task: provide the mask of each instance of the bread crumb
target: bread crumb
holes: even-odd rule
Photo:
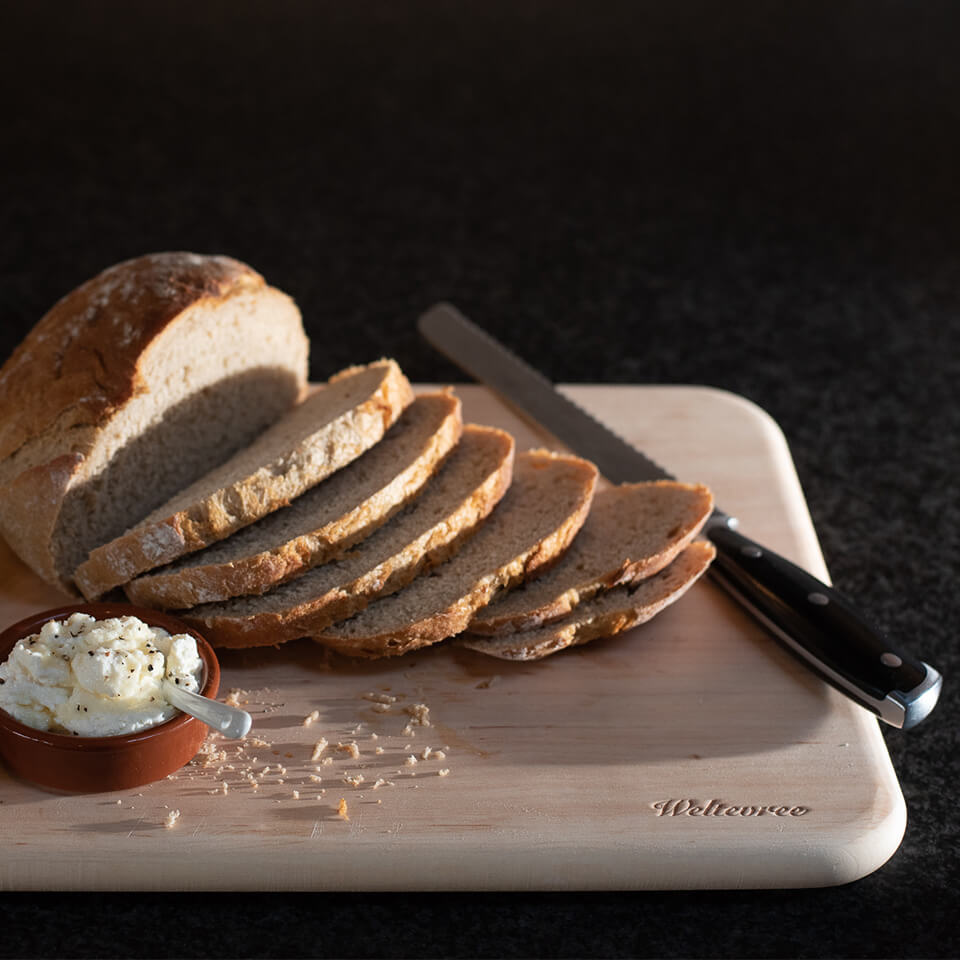
[[[122,804],[122,800],[120,799],[119,798],[116,802],[116,805],[120,805]]]
[[[414,736],[416,735],[409,721],[406,726],[401,730],[401,734],[405,736]]]
[[[309,778],[311,782],[318,783],[322,782],[322,778],[315,774],[309,774]]]
[[[313,748],[311,759],[312,762],[316,762],[320,757],[328,745],[328,741],[324,738],[321,737],[316,743]]]
[[[389,712],[391,708],[390,704],[380,703],[373,703],[371,709],[376,712],[381,713]]]
[[[253,738],[247,741],[251,746],[267,748],[271,747],[270,743],[260,738]]]
[[[164,823],[165,829],[171,829],[175,826],[181,815],[179,808],[174,810],[170,810],[165,819]]]
[[[321,766],[327,766],[333,764],[333,758],[328,756],[321,761]]]
[[[295,801],[300,799],[300,794],[298,790],[293,790],[292,793],[292,797]]]
[[[370,735],[371,740],[377,741],[379,738],[376,732],[372,732]]]
[[[365,777],[360,773],[353,775],[345,775],[343,778],[343,782],[354,787],[358,786],[365,781]]]
[[[384,748],[379,746],[378,745],[375,749],[375,754],[379,755],[384,753]]]
[[[450,771],[448,768],[441,768],[438,772],[438,776],[445,777],[449,775]]]
[[[360,754],[358,744],[354,741],[349,742],[351,743],[346,744],[338,742],[336,746],[336,750],[349,754],[352,759],[358,759]]]
[[[340,798],[337,811],[339,817],[344,820],[349,820],[347,800],[344,798]]]
[[[306,727],[311,725],[315,722],[319,720],[320,714],[318,710],[314,710],[304,718],[302,722],[302,726]]]
[[[241,705],[241,697],[247,696],[248,691],[238,688],[232,688],[228,693],[228,694],[224,701],[225,704],[236,707]]]
[[[419,703],[405,706],[403,711],[412,717],[414,723],[423,726],[430,726],[429,715],[429,707],[425,704]]]
[[[387,780],[383,778],[378,778],[373,785],[373,789],[376,790],[382,786],[395,786],[394,782]]]
[[[220,793],[223,795],[227,795],[229,791],[229,787],[227,781],[222,781],[221,786]]]
[[[413,766],[417,764],[418,760],[416,756],[410,754],[405,761],[405,765],[409,766]]]
[[[368,692],[361,698],[382,705],[389,705],[394,703],[397,701],[397,697],[382,693]]]

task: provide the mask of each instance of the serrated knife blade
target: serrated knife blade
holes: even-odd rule
[[[915,726],[932,711],[939,697],[943,677],[934,668],[894,645],[848,599],[801,568],[738,532],[736,519],[717,508],[703,531],[717,548],[717,558],[710,570],[713,577],[803,663],[834,687],[890,725],[905,729]],[[422,315],[417,324],[424,338],[459,367],[528,415],[579,455],[595,463],[602,474],[614,484],[676,478],[554,388],[548,379],[447,303],[439,303]]]

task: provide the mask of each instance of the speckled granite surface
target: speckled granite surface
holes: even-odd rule
[[[0,956],[623,956],[946,957],[958,955],[957,729],[960,415],[960,59],[955,55],[960,16],[951,3],[597,3],[170,3],[139,10],[117,1],[70,5],[45,0],[8,15],[0,40],[0,74],[7,97],[2,129],[3,200],[0,206],[0,353],[3,357],[55,299],[111,262],[160,248],[230,253],[251,263],[300,302],[314,342],[313,375],[389,352],[418,380],[456,379],[458,374],[418,342],[411,323],[425,304],[448,297],[556,380],[711,384],[748,396],[778,419],[788,438],[833,578],[893,634],[942,669],[948,679],[941,705],[926,726],[886,737],[910,810],[906,841],[888,865],[859,883],[824,891],[561,895],[116,896],[0,894]]]

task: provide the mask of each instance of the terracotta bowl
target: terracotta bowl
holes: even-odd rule
[[[0,708],[0,754],[8,770],[19,778],[52,790],[73,793],[105,792],[131,788],[161,779],[183,766],[195,755],[210,731],[205,724],[183,712],[166,722],[135,733],[105,737],[81,737],[38,730],[21,723]],[[9,627],[0,634],[0,662],[6,660],[17,641],[38,631],[50,619],[62,619],[77,611],[100,619],[134,615],[151,626],[161,627],[172,634],[187,633],[193,636],[205,668],[201,694],[212,699],[218,692],[220,676],[219,664],[212,648],[202,636],[184,623],[162,612],[123,603],[94,603],[69,605],[32,615]]]

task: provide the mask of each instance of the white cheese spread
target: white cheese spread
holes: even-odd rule
[[[20,722],[37,729],[88,737],[111,736],[136,732],[171,719],[179,713],[163,696],[162,680],[165,675],[189,691],[197,692],[204,668],[194,638],[187,634],[172,635],[133,616],[101,620],[85,614],[74,613],[68,619],[47,621],[38,633],[20,640],[0,667],[0,707]]]

